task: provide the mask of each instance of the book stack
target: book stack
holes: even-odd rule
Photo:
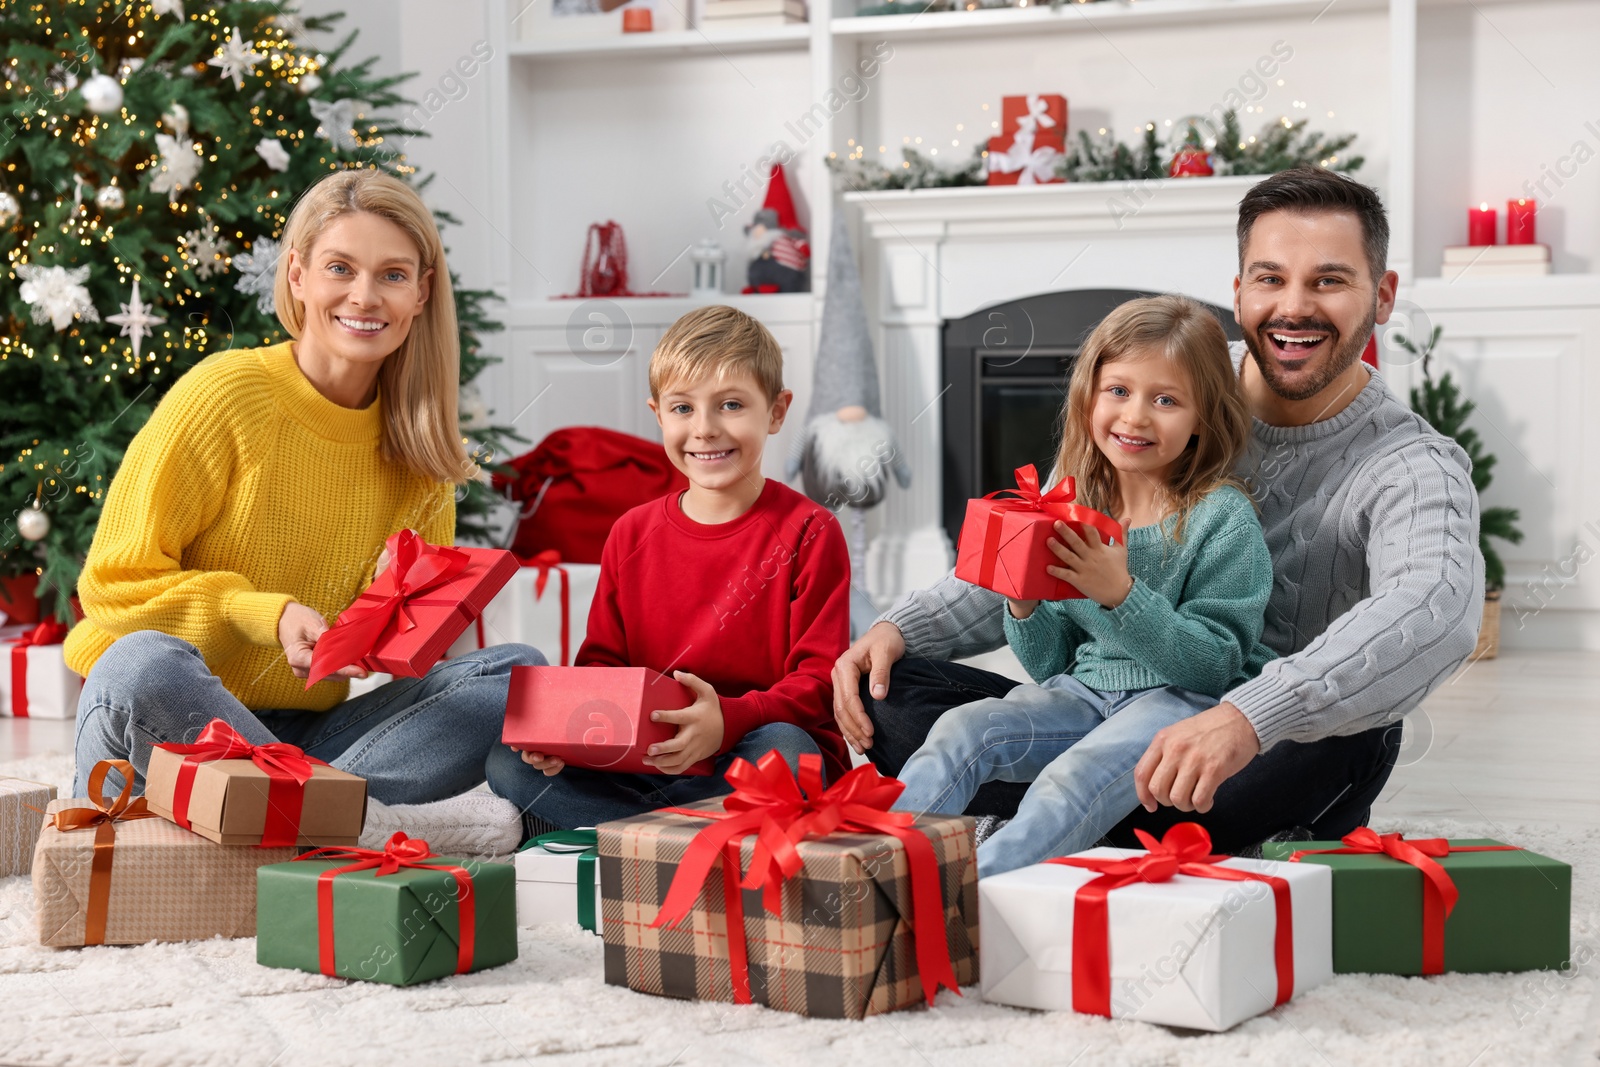
[[[1451,281],[1461,278],[1480,279],[1543,275],[1551,274],[1550,246],[1539,244],[1509,244],[1505,245],[1455,246],[1445,248],[1441,275],[1444,280]]]
[[[700,25],[704,28],[735,30],[778,26],[807,22],[807,6],[804,0],[705,0]]]

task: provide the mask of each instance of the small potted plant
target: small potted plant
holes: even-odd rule
[[[1476,408],[1475,401],[1463,398],[1450,373],[1446,372],[1436,380],[1432,377],[1430,363],[1442,332],[1442,326],[1435,326],[1425,344],[1419,347],[1409,338],[1397,334],[1395,340],[1407,351],[1421,359],[1422,387],[1410,390],[1410,408],[1440,433],[1454,440],[1466,453],[1472,465],[1471,478],[1480,499],[1491,481],[1497,457],[1484,451],[1482,441],[1476,430],[1465,425]],[[1523,534],[1517,524],[1521,514],[1517,509],[1497,506],[1481,508],[1479,542],[1485,565],[1485,600],[1482,624],[1473,659],[1493,658],[1498,654],[1500,601],[1505,581],[1505,565],[1489,538],[1499,538],[1514,544],[1522,542]]]

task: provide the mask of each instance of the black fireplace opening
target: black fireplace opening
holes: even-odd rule
[[[1132,290],[1100,289],[1045,293],[985,308],[959,319],[945,320],[942,333],[942,367],[945,390],[942,396],[943,523],[952,545],[957,542],[968,499],[1014,485],[1014,469],[1029,464],[1037,466],[1041,480],[1048,478],[1059,443],[1059,419],[1071,370],[1082,344],[1107,313],[1130,299],[1160,294]],[[1230,309],[1206,305],[1218,318],[1231,342],[1243,338]]]

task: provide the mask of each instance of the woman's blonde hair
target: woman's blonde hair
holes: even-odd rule
[[[476,465],[467,457],[458,426],[459,338],[453,292],[443,246],[433,216],[415,191],[400,180],[374,169],[350,169],[329,174],[306,191],[292,210],[282,239],[284,253],[278,261],[274,293],[278,318],[291,337],[300,339],[305,325],[305,306],[292,295],[288,278],[289,247],[305,262],[317,238],[338,218],[361,211],[386,219],[404,230],[417,247],[420,259],[418,281],[431,269],[430,295],[399,348],[384,361],[378,376],[384,423],[382,454],[433,482],[463,483],[477,475]]]
[[[1205,495],[1226,484],[1243,488],[1233,471],[1249,440],[1250,423],[1222,326],[1212,313],[1196,301],[1174,294],[1130,300],[1116,308],[1097,326],[1083,346],[1074,365],[1061,418],[1061,442],[1053,478],[1075,477],[1078,503],[1105,512],[1120,504],[1116,469],[1093,440],[1092,417],[1100,369],[1137,351],[1159,350],[1187,375],[1198,420],[1195,435],[1176,463],[1169,485],[1161,487],[1165,503],[1178,516],[1172,537],[1179,540],[1189,512]]]

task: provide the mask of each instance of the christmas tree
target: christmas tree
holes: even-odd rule
[[[179,0],[57,0],[29,3],[0,0],[0,32],[7,44],[0,80],[0,241],[7,273],[0,301],[0,499],[7,522],[0,532],[0,577],[35,571],[62,619],[95,529],[99,508],[127,446],[169,386],[197,362],[216,351],[275,343],[286,338],[273,311],[272,289],[281,232],[298,194],[332,169],[375,166],[410,181],[415,171],[397,146],[400,77],[376,77],[371,62],[342,66],[355,32],[326,56],[302,44],[305,32],[329,30],[340,16],[307,19],[280,3]],[[455,288],[461,329],[462,426],[472,456],[486,465],[503,458],[511,430],[487,424],[473,380],[487,363],[476,336],[498,328],[483,312],[489,292]],[[468,540],[488,534],[489,488],[473,481],[458,504],[458,535]]]

